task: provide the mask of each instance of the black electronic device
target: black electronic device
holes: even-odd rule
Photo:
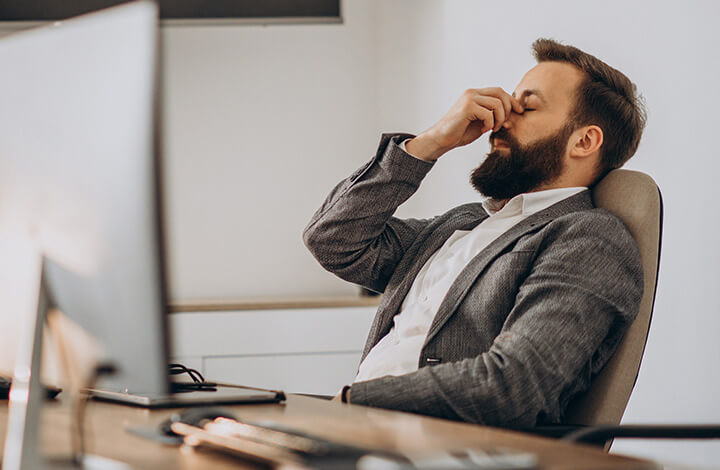
[[[10,390],[12,385],[12,379],[4,376],[0,376],[0,400],[4,400],[8,399]],[[54,399],[61,393],[62,389],[54,386],[48,385],[43,385],[44,394],[47,399]]]
[[[251,0],[158,0],[160,18],[177,21],[198,21],[229,22],[296,23],[300,22],[317,23],[341,22],[340,0],[265,0],[261,1]],[[62,2],[51,0],[12,0],[0,2],[0,22],[24,22],[55,21],[124,3],[127,0],[77,0]]]

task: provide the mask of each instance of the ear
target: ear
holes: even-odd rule
[[[571,137],[570,142],[570,158],[586,158],[596,153],[600,148],[603,142],[603,131],[598,125],[589,125],[576,130]]]

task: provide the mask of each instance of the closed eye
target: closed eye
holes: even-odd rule
[[[535,111],[535,109],[525,108],[524,107],[524,112]]]

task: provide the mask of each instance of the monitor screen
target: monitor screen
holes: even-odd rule
[[[159,180],[158,57],[157,6],[154,2],[140,1],[59,23],[15,34],[0,41],[0,62],[5,65],[0,78],[0,189],[0,241],[10,244],[21,241],[32,247],[25,258],[17,255],[23,251],[6,247],[0,252],[14,254],[12,262],[2,260],[3,278],[18,284],[2,288],[0,320],[4,326],[33,313],[26,295],[39,295],[32,279],[13,277],[13,272],[33,272],[26,266],[38,266],[38,258],[45,258],[45,277],[51,304],[100,341],[106,357],[119,371],[102,386],[141,392],[162,393],[170,387],[167,374],[168,345],[165,312],[166,304]]]

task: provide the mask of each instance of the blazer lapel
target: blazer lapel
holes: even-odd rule
[[[461,272],[451,286],[443,300],[434,318],[424,344],[425,346],[435,336],[454,313],[472,286],[488,265],[492,261],[518,239],[528,233],[538,230],[557,217],[576,211],[592,209],[593,205],[590,196],[590,192],[586,190],[574,195],[528,217],[511,228],[495,240],[472,259]]]
[[[406,254],[396,269],[395,275],[402,276],[399,286],[390,293],[383,296],[370,330],[363,354],[363,360],[370,350],[390,329],[393,317],[399,310],[416,277],[428,260],[446,241],[456,230],[471,230],[488,216],[477,203],[477,209],[473,211],[468,211],[450,216],[447,220],[441,222],[435,230],[428,231],[425,240],[415,244]]]

